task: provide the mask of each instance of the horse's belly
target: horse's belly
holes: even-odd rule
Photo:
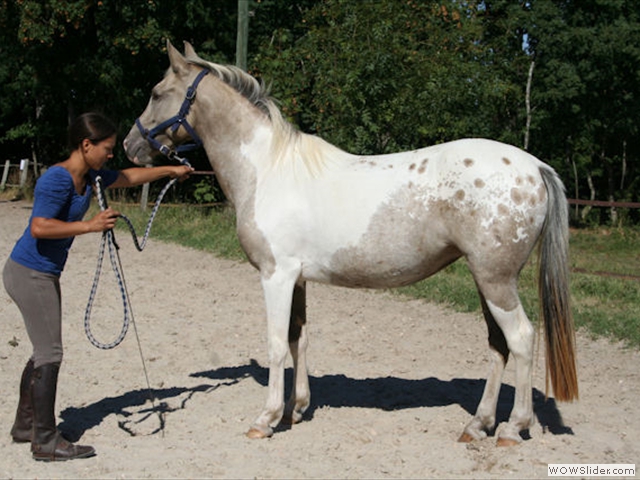
[[[403,286],[417,282],[432,275],[461,256],[460,252],[454,247],[445,247],[436,252],[426,252],[420,248],[398,246],[392,249],[388,245],[374,251],[364,248],[353,247],[340,250],[333,255],[328,268],[318,270],[321,281],[335,285],[361,288],[387,288]]]
[[[448,240],[445,225],[422,208],[419,212],[405,208],[392,213],[383,209],[380,214],[372,217],[366,230],[356,241],[350,241],[339,245],[335,243],[335,237],[331,231],[319,232],[310,245],[310,251],[303,261],[303,276],[310,280],[320,281],[341,286],[375,288],[395,287],[410,284],[423,279],[435,273],[461,256],[460,250]],[[329,249],[324,247],[332,245]]]

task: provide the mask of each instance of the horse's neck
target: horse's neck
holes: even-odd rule
[[[237,104],[231,104],[223,97],[202,108],[208,113],[199,119],[199,134],[202,138],[205,150],[225,195],[236,207],[252,199],[256,187],[257,163],[269,161],[271,131],[268,124],[254,108],[244,102]]]

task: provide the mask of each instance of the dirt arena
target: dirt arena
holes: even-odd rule
[[[0,430],[0,478],[546,478],[548,463],[640,463],[640,353],[578,332],[580,402],[562,405],[544,397],[543,348],[536,357],[534,401],[537,421],[526,441],[516,448],[496,448],[494,438],[465,445],[455,442],[479,403],[488,366],[486,331],[480,314],[462,314],[422,301],[402,299],[385,292],[350,290],[314,284],[308,285],[310,340],[308,359],[313,402],[303,422],[290,428],[279,428],[270,440],[250,440],[244,435],[266,399],[268,370],[263,300],[258,275],[251,266],[151,239],[143,253],[137,253],[126,233],[119,233],[120,252],[136,320],[123,343],[113,350],[99,350],[88,341],[83,328],[84,312],[95,270],[100,237],[96,234],[77,238],[62,279],[65,355],[59,383],[57,409],[61,428],[70,438],[96,447],[96,458],[53,464],[32,461],[28,445],[12,443],[9,433],[15,412],[20,374],[31,350],[18,309],[0,287]],[[96,337],[109,342],[121,329],[123,313],[107,258],[91,320]],[[21,202],[0,202],[0,258],[2,265],[29,218],[30,204]],[[498,413],[501,422],[508,417],[513,396],[514,370],[507,368]],[[142,358],[156,399],[156,412],[152,410]]]

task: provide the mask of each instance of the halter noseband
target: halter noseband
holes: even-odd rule
[[[200,82],[210,71],[203,69],[188,88],[185,97],[177,115],[172,117],[149,130],[144,128],[139,117],[135,122],[141,134],[147,141],[153,149],[157,150],[171,160],[177,160],[183,163],[188,163],[185,159],[179,156],[182,152],[193,150],[201,147],[203,143],[195,131],[186,118],[195,99],[198,86]],[[159,142],[155,137],[163,132],[170,127],[173,133],[181,126],[183,126],[192,139],[193,143],[187,143],[179,145],[174,148]]]

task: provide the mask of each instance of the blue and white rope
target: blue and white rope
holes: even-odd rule
[[[170,180],[164,188],[163,188],[158,196],[151,213],[142,239],[140,242],[133,225],[129,218],[122,214],[120,216],[126,223],[131,233],[134,244],[138,251],[142,252],[146,245],[147,240],[149,236],[152,224],[154,220],[162,200],[166,193],[177,180],[176,178]]]
[[[113,230],[103,232],[99,249],[97,266],[87,306],[85,311],[84,324],[85,332],[88,339],[95,347],[102,349],[112,349],[119,345],[124,340],[129,328],[132,310],[124,277],[123,271],[118,252],[119,248],[116,242]],[[90,319],[93,303],[95,299],[103,264],[105,245],[109,247],[109,257],[119,288],[122,300],[124,317],[121,331],[115,340],[109,343],[103,343],[96,339],[92,332]],[[130,231],[137,250],[141,252],[145,247],[150,233],[151,227],[163,197],[177,179],[171,179],[159,194],[147,224],[143,238],[139,240],[132,223],[125,215],[120,215],[127,225]],[[99,175],[95,181],[97,198],[101,211],[106,210],[107,204],[103,191],[102,180]]]

